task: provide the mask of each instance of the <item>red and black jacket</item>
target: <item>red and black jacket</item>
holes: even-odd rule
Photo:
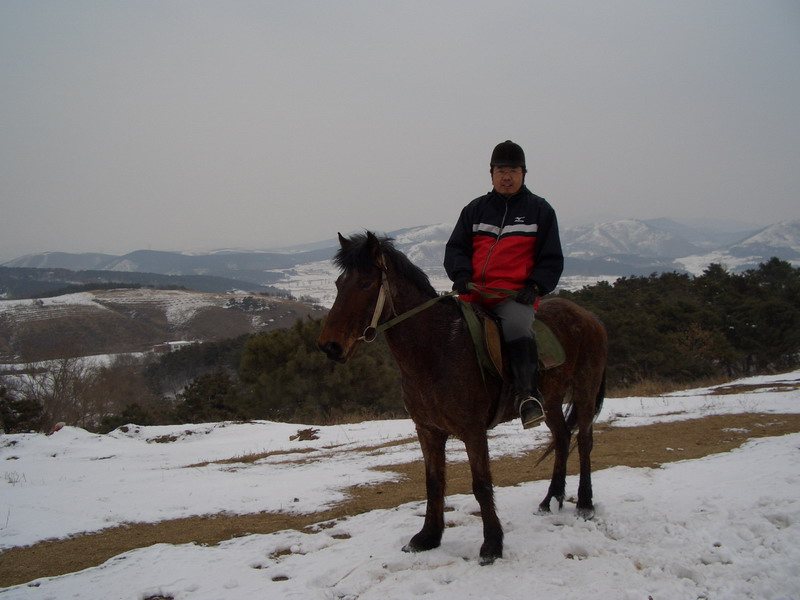
[[[462,211],[445,249],[444,267],[451,280],[469,279],[478,286],[515,290],[534,283],[542,296],[554,290],[563,270],[564,262],[555,212],[546,200],[533,194],[524,185],[518,193],[507,199],[494,191],[469,203]],[[492,304],[500,301],[485,298],[474,292],[462,299]]]

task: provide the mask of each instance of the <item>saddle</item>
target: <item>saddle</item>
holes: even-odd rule
[[[459,300],[457,300],[468,326],[482,370],[487,371],[496,377],[502,378],[503,370],[503,344],[499,325],[495,317],[480,306]],[[533,324],[533,330],[536,338],[540,370],[546,370],[562,365],[565,360],[565,352],[562,345],[547,325],[540,320],[536,319]]]
[[[502,380],[504,370],[503,365],[502,338],[499,325],[494,317],[480,306],[456,299],[466,322],[473,341],[482,375],[485,381],[487,373]],[[544,371],[559,366],[565,362],[565,353],[562,345],[547,325],[537,319],[532,326],[536,337],[540,369]],[[501,422],[508,409],[507,405],[513,399],[501,395],[493,401],[488,416],[486,426],[491,429]]]

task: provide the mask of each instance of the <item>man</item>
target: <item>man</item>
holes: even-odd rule
[[[516,404],[524,428],[530,428],[543,419],[542,396],[537,385],[538,353],[532,327],[539,298],[555,289],[563,269],[563,256],[555,212],[548,202],[532,193],[523,183],[527,172],[524,152],[518,144],[508,140],[495,146],[490,162],[490,168],[493,190],[469,203],[462,211],[445,249],[444,268],[462,299],[483,304],[498,318],[510,361]],[[515,291],[515,294],[499,294],[488,288]]]

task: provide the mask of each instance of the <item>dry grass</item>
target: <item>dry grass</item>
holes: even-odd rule
[[[614,387],[607,390],[606,397],[611,398],[636,397],[648,397],[657,396],[682,390],[708,387],[722,384],[730,381],[726,378],[720,377],[710,377],[688,382],[679,383],[670,381],[655,379],[642,380],[628,385]]]
[[[629,385],[611,388],[607,390],[606,397],[611,398],[636,397],[652,397],[683,390],[702,388],[717,387],[712,393],[718,395],[741,393],[769,387],[788,391],[798,389],[800,382],[795,380],[765,384],[737,384],[731,383],[729,378],[719,377],[708,377],[689,382],[679,383],[657,379],[640,381]]]
[[[800,381],[795,380],[791,382],[777,382],[766,384],[733,384],[720,386],[713,390],[712,395],[721,395],[738,394],[768,388],[781,391],[792,391],[800,389]]]
[[[252,464],[265,459],[275,456],[288,456],[296,454],[304,454],[318,451],[314,448],[301,448],[303,449],[263,452],[246,454],[226,459],[222,459],[210,461],[205,461],[188,465],[183,468],[201,468],[216,464],[222,465],[243,464]]]
[[[329,413],[304,414],[294,418],[298,423],[322,426],[332,426],[356,424],[368,421],[406,419],[410,418],[404,410],[396,411],[382,411],[374,409],[370,407],[361,407],[350,412],[345,412],[334,410]]]
[[[268,451],[235,456],[230,458],[206,461],[187,465],[183,468],[201,468],[213,465],[253,464],[263,460],[278,456],[283,457],[290,457],[284,463],[305,463],[314,459],[302,458],[291,459],[292,456],[313,453],[319,453],[323,456],[328,455],[333,451],[340,452],[344,451],[369,455],[377,454],[388,448],[414,443],[418,439],[414,436],[402,438],[375,445],[356,446],[345,450],[341,450],[341,444],[323,446],[321,450],[313,447],[286,450]]]

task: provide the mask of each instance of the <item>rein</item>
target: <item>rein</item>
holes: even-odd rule
[[[443,295],[435,297],[418,306],[407,311],[379,325],[377,323],[383,308],[382,302],[386,295],[382,285],[379,295],[378,301],[371,325],[367,327],[361,337],[357,339],[370,343],[376,339],[378,334],[430,307],[441,300],[457,295],[457,292],[453,291]]]
[[[375,308],[370,325],[366,327],[363,333],[358,339],[367,343],[373,342],[379,334],[388,329],[434,305],[441,300],[457,295],[457,292],[453,291],[443,295],[435,297],[399,315],[398,316],[393,305],[387,274],[387,270],[383,254],[378,259],[378,265],[381,270],[381,283]],[[381,324],[378,323],[387,299],[389,301],[394,318]]]
[[[357,340],[372,343],[380,333],[423,311],[444,299],[460,295],[455,290],[433,298],[397,316],[392,302],[388,279],[386,265],[382,254],[377,261],[382,273],[381,283],[375,308],[370,324]],[[471,281],[467,286],[469,290],[475,290],[483,296],[495,298],[504,297],[516,297],[517,291],[495,288],[484,288],[494,293],[483,292]],[[388,298],[394,318],[381,324],[378,323]]]

